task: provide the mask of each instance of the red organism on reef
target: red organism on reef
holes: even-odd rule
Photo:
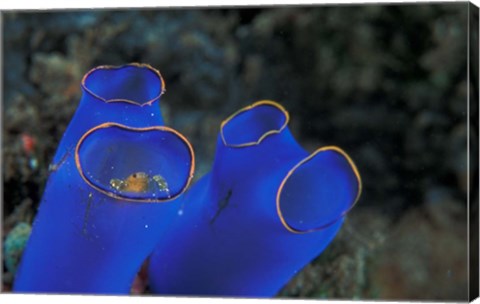
[[[22,133],[21,135],[22,147],[25,153],[29,155],[31,155],[35,149],[37,142],[36,138],[26,133]]]

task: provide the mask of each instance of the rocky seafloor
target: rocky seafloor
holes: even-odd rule
[[[405,299],[466,300],[468,287],[467,264],[467,72],[467,3],[449,4],[387,5],[200,9],[93,10],[45,12],[9,12],[3,14],[4,75],[2,148],[3,158],[3,291],[10,291],[15,270],[41,197],[54,151],[81,98],[80,80],[87,71],[98,65],[145,62],[160,70],[166,82],[167,91],[161,101],[166,123],[187,136],[195,148],[197,163],[196,178],[207,172],[212,164],[220,122],[238,109],[261,99],[272,99],[282,104],[291,114],[290,128],[300,143],[309,151],[323,145],[336,145],[345,149],[356,163],[363,180],[363,194],[357,206],[350,212],[340,233],[327,249],[293,278],[279,293],[278,297],[353,299]],[[149,289],[144,286],[136,289],[139,294]]]

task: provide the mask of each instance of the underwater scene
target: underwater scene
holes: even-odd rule
[[[469,155],[478,155],[478,7],[466,2],[445,3],[194,8],[114,9],[3,12],[3,90],[2,169],[3,185],[2,252],[2,293],[92,294],[272,298],[467,301],[477,292],[478,278],[478,253],[469,253],[470,227],[478,227],[478,190],[478,159]]]

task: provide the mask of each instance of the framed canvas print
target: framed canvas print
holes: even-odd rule
[[[146,295],[172,297],[189,297],[440,301],[466,301],[478,298],[478,196],[479,8],[470,2],[429,2],[268,6],[125,8],[30,11],[12,10],[2,12],[3,79],[2,94],[2,170],[3,184],[2,243],[2,292],[17,294]]]

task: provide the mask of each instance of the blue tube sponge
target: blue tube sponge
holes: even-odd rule
[[[63,155],[50,174],[38,213],[33,224],[32,233],[25,250],[14,283],[14,291],[21,292],[127,294],[138,270],[177,211],[174,200],[187,189],[194,172],[194,156],[192,147],[184,137],[173,129],[157,125],[162,122],[157,100],[163,87],[154,73],[142,66],[133,65],[111,70],[104,75],[102,69],[91,72],[90,76],[100,73],[96,79],[106,86],[112,85],[116,87],[100,94],[111,101],[99,99],[101,87],[89,82],[87,78],[84,97],[59,147],[56,155]],[[130,95],[145,82],[156,87],[150,95]],[[142,103],[130,102],[134,99],[157,105],[153,108]],[[141,79],[130,84],[130,80],[136,80],[139,75]],[[94,90],[97,97],[87,90]],[[118,123],[128,121],[129,125]]]
[[[336,147],[323,147],[310,155],[297,144],[287,126],[289,115],[279,104],[269,101],[261,101],[243,109],[234,114],[222,123],[213,169],[191,187],[187,193],[179,199],[181,203],[177,218],[170,226],[170,231],[164,235],[150,258],[149,275],[151,290],[161,294],[234,296],[247,297],[273,297],[287,281],[310,261],[322,252],[335,236],[342,224],[344,215],[350,210],[359,198],[361,190],[361,180],[355,165],[344,151]]]

